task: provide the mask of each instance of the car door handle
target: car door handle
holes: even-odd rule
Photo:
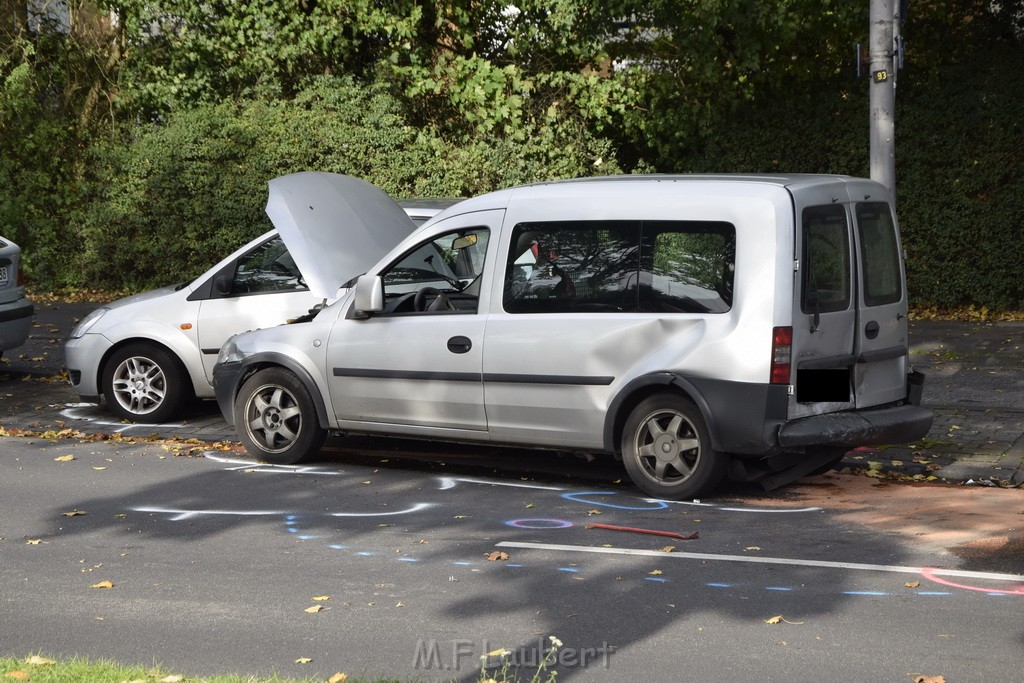
[[[447,347],[450,352],[458,354],[468,353],[472,346],[472,342],[468,337],[462,336],[456,336],[449,339],[447,343]]]
[[[874,339],[878,336],[880,329],[879,324],[875,321],[869,321],[865,327],[865,336],[869,339]]]

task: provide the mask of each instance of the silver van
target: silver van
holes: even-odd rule
[[[889,193],[878,182],[842,176],[623,176],[543,183],[499,191],[464,201],[438,215],[373,263],[361,262],[360,254],[375,252],[402,211],[376,187],[352,178],[331,183],[343,196],[328,201],[314,190],[317,173],[302,173],[271,180],[268,212],[315,294],[337,300],[309,321],[237,335],[224,344],[214,370],[215,390],[222,411],[252,456],[280,464],[314,458],[327,432],[381,434],[615,454],[640,490],[663,499],[690,497],[711,491],[725,477],[761,481],[769,488],[835,465],[850,447],[917,440],[927,434],[933,416],[919,406],[923,377],[909,368],[906,284],[899,236]]]

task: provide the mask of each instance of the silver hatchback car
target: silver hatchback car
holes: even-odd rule
[[[281,324],[304,315],[330,298],[308,283],[275,229],[249,242],[191,282],[130,296],[94,310],[74,328],[64,349],[71,384],[85,402],[99,402],[101,394],[110,410],[121,419],[157,424],[176,418],[190,397],[213,398],[212,368],[223,341],[239,332]],[[431,217],[459,200],[451,199],[423,199],[402,201],[403,211],[387,246],[361,256],[372,261]],[[320,190],[333,197],[329,178]],[[334,214],[338,221],[335,230],[344,225],[344,214]]]
[[[20,265],[21,251],[18,245],[0,236],[0,356],[7,350],[17,347],[24,343],[29,336],[34,309],[33,304],[25,295],[25,289]]]
[[[546,183],[504,190],[461,202],[437,216],[372,263],[359,259],[366,244],[378,244],[401,211],[375,187],[351,178],[334,180],[346,230],[316,202],[324,174],[304,173],[271,180],[268,212],[303,272],[337,300],[304,322],[241,334],[225,343],[213,372],[219,405],[250,454],[269,462],[292,463],[315,457],[327,431],[396,435],[615,454],[639,488],[662,499],[692,496],[714,489],[724,476],[778,485],[833,465],[853,446],[915,440],[927,434],[933,416],[918,405],[924,378],[909,367],[906,287],[899,236],[889,192],[877,182],[841,176],[629,176]]]

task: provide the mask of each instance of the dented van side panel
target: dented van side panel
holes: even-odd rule
[[[667,372],[683,381],[669,388],[686,393],[703,405],[715,438],[736,448],[764,451],[766,408],[773,327],[791,324],[793,229],[791,196],[777,185],[687,181],[682,182],[595,184],[535,186],[516,190],[506,211],[497,263],[508,263],[512,227],[542,221],[690,221],[726,222],[735,228],[735,262],[732,304],[728,311],[708,313],[638,313],[576,312],[560,315],[545,313],[516,314],[503,310],[502,286],[493,287],[486,330],[483,366],[488,427],[492,440],[614,450],[616,437],[607,433],[607,420],[618,404],[629,405],[629,393],[651,390],[644,378]],[[778,399],[773,404],[774,426],[780,420]]]

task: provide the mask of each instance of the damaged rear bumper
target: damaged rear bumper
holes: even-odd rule
[[[796,419],[786,423],[779,429],[778,442],[782,447],[788,449],[826,444],[833,445],[861,446],[911,442],[926,436],[935,418],[931,412],[916,405],[903,405],[895,407],[825,414]]]

